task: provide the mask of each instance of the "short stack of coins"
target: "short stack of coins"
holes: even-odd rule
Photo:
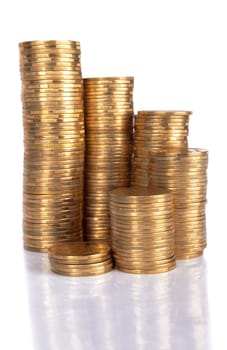
[[[197,149],[189,148],[187,151],[178,153],[174,150],[173,152],[151,152],[150,159],[150,167],[149,172],[150,186],[156,186],[171,190],[174,198],[175,216],[176,258],[181,259],[194,258],[203,254],[203,251],[206,246],[206,227],[205,210],[206,200],[207,178],[208,155],[208,151],[201,149]]]
[[[82,207],[83,185],[84,153],[84,125],[83,102],[83,82],[81,74],[80,57],[80,43],[72,41],[33,41],[19,43],[20,57],[20,68],[22,84],[22,95],[24,138],[24,242],[25,248],[38,251],[47,251],[50,246],[57,242],[80,239],[82,232]]]
[[[149,152],[161,149],[166,150],[170,148],[176,148],[178,151],[187,149],[188,145],[188,139],[187,141],[189,118],[191,112],[185,111],[139,111],[135,119],[135,128],[133,146],[133,156],[132,179],[132,185],[148,186],[148,176]]]
[[[105,242],[70,242],[66,243],[59,243],[49,248],[49,258],[51,269],[54,272],[62,275],[71,276],[89,276],[102,274],[112,270],[113,266],[111,254],[111,249],[109,245]]]
[[[157,190],[144,187],[134,186],[132,187],[115,189],[110,192],[111,233],[112,248],[116,267],[120,270],[125,272],[142,274],[151,273],[159,273],[168,271],[175,268],[174,237],[174,218],[172,194],[166,190]]]
[[[84,228],[86,240],[110,240],[109,191],[117,187],[130,185],[131,167],[132,137],[133,103],[133,86],[134,82],[133,77],[107,77],[105,78],[90,78],[84,79],[85,130],[86,137],[85,172],[84,213]]]

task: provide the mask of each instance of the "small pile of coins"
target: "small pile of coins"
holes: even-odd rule
[[[176,152],[151,152],[150,159],[150,167],[149,172],[150,186],[156,186],[171,190],[173,194],[175,213],[175,229],[176,251],[176,259],[182,259],[193,258],[202,255],[203,251],[206,246],[206,226],[205,209],[206,201],[207,179],[208,151],[201,149],[197,149],[189,148],[187,151],[178,153]]]
[[[141,274],[166,272],[176,267],[174,248],[174,219],[172,194],[168,191],[158,190],[136,186],[131,187],[119,188],[110,192],[111,235],[112,247],[116,268],[124,272]]]
[[[96,242],[75,242],[59,243],[53,246],[49,250],[49,258],[51,270],[56,273],[68,276],[89,276],[102,274],[110,271],[113,267],[112,259],[111,254],[111,249],[109,245],[105,242]]]
[[[59,241],[76,240],[80,239],[82,232],[82,206],[84,157],[84,125],[83,102],[83,82],[81,74],[80,57],[80,42],[68,41],[32,41],[19,43],[20,57],[20,68],[22,84],[22,94],[24,138],[24,244],[26,248],[39,251],[47,251],[50,246]]]
[[[139,111],[135,119],[135,127],[133,147],[133,155],[132,178],[132,185],[148,186],[148,176],[149,152],[161,149],[166,150],[174,147],[178,151],[187,149],[188,145],[188,139],[187,141],[189,118],[191,112],[185,111]]]
[[[86,136],[85,175],[84,208],[84,238],[87,240],[110,240],[109,191],[117,187],[130,185],[131,167],[132,137],[133,103],[133,77],[107,77],[105,78],[92,78],[84,79],[85,130]]]

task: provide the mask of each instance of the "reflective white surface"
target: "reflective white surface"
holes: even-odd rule
[[[86,278],[74,278],[59,276],[50,272],[47,255],[24,251],[25,259],[29,309],[34,350],[68,349],[89,350],[97,349],[102,350],[112,349],[121,350],[129,349],[134,350],[142,349],[163,350],[173,350],[177,349],[192,350],[206,350],[211,349],[210,340],[210,324],[207,291],[207,268],[204,258],[195,259],[188,262],[178,262],[178,269],[169,273],[154,275],[134,275],[122,273],[115,270],[104,275]]]
[[[177,263],[177,269],[168,273],[156,275],[130,275],[115,270],[109,273],[95,277],[81,278],[75,278],[60,276],[51,272],[46,254],[35,253],[18,249],[22,242],[17,242],[16,246],[11,246],[10,257],[7,249],[2,249],[1,254],[2,261],[0,267],[3,280],[0,291],[0,322],[1,328],[0,349],[9,350],[17,349],[40,350],[109,350],[126,350],[227,350],[226,326],[227,300],[226,270],[225,257],[225,246],[220,247],[219,255],[206,252],[206,258],[200,258],[189,261],[181,261]],[[17,223],[13,223],[9,226],[13,228]],[[210,243],[211,249],[214,239]]]

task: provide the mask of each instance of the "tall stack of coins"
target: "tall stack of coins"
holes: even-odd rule
[[[193,258],[202,255],[203,251],[206,246],[206,228],[205,211],[206,199],[207,179],[208,151],[201,149],[188,149],[187,151],[178,153],[176,151],[172,152],[158,152],[151,153],[150,160],[150,169],[149,173],[150,179],[150,186],[156,186],[172,190],[174,198],[175,216],[176,256],[179,259]]]
[[[109,191],[117,187],[130,185],[131,163],[132,135],[133,103],[133,77],[108,77],[106,78],[92,78],[84,79],[85,124],[86,140],[85,172],[84,217],[85,239],[90,240],[110,240],[110,235]]]
[[[49,258],[51,270],[56,273],[69,276],[85,276],[98,275],[112,270],[113,266],[111,254],[111,248],[107,243],[103,242],[72,242],[68,243],[59,243],[53,246],[49,250]]]
[[[84,126],[83,103],[83,82],[81,74],[80,57],[80,42],[66,41],[32,41],[19,43],[20,57],[20,67],[22,83],[22,94],[24,137],[24,244],[26,248],[39,251],[46,251],[52,244],[60,241],[75,240],[80,239],[82,231],[82,206],[84,151]]]
[[[135,128],[133,150],[132,185],[148,186],[148,175],[149,153],[152,149],[153,151],[161,149],[166,150],[170,148],[174,148],[179,151],[187,149],[188,145],[187,137],[188,133],[189,116],[192,112],[184,111],[139,111],[135,119]]]
[[[174,241],[174,222],[172,194],[166,190],[157,190],[144,187],[134,186],[135,187],[121,188],[110,191],[111,234],[112,248],[116,266],[119,270],[130,273],[136,273],[140,274],[165,272],[175,268]]]

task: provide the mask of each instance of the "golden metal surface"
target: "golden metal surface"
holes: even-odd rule
[[[126,186],[130,185],[131,163],[132,137],[133,105],[133,77],[101,77],[99,78],[90,78],[84,79],[85,126],[86,140],[85,173],[84,221],[85,233],[85,239],[89,240],[94,239],[102,239],[110,240],[109,190],[121,186]]]
[[[110,244],[104,242],[72,242],[68,243],[62,243],[52,246],[49,250],[49,260],[52,271],[61,274],[69,276],[88,276],[101,274],[110,271],[113,267]]]
[[[83,80],[81,75],[80,54],[80,42],[66,41],[50,41],[32,41],[19,44],[20,56],[20,68],[22,84],[21,98],[23,110],[24,144],[24,242],[26,249],[45,251],[53,244],[61,241],[81,239],[83,214],[82,209],[83,189],[84,150]]]
[[[202,254],[203,250],[206,246],[206,224],[205,209],[206,201],[207,179],[208,154],[207,150],[196,148],[194,149],[190,148],[182,152],[178,152],[170,150],[166,152],[161,151],[157,152],[151,152],[150,157],[149,174],[150,186],[156,186],[166,188],[172,191],[174,200],[175,222],[176,259],[187,259],[196,257]]]
[[[172,194],[168,191],[150,188],[136,186],[134,187],[120,188],[110,191],[111,237],[113,253],[116,267],[122,271],[134,273],[157,273],[167,271],[175,267],[174,244],[174,218]]]
[[[150,151],[160,150],[161,149],[166,150],[170,148],[175,148],[179,150],[186,150],[188,146],[187,138],[188,134],[188,125],[191,112],[187,111],[139,111],[135,118],[135,129],[133,139],[133,154],[134,152],[132,171],[132,185],[148,186],[148,155]]]
[[[129,273],[160,273],[176,268],[175,256],[179,259],[187,259],[200,256],[206,246],[206,218],[205,214],[207,179],[208,151],[201,149],[188,149],[188,132],[190,111],[139,111],[137,115],[133,116],[133,97],[134,77],[103,77],[82,79],[80,57],[80,42],[67,40],[26,41],[19,44],[21,78],[22,82],[21,97],[23,112],[24,144],[24,179],[23,213],[24,245],[26,249],[44,252],[49,251],[51,270],[57,273],[69,276],[90,276],[110,271],[113,267],[109,243],[111,239],[116,268]],[[81,242],[84,225],[85,231],[84,238],[90,242]]]

